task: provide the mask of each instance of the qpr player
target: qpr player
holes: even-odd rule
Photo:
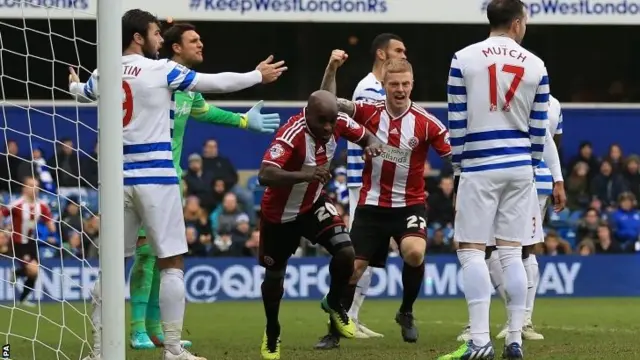
[[[462,267],[464,289],[468,307],[471,339],[455,351],[440,358],[444,360],[467,359],[494,359],[495,353],[490,337],[489,313],[492,288],[489,269],[485,261],[485,249],[495,244],[503,272],[504,288],[508,295],[507,304],[509,322],[502,359],[523,359],[522,330],[526,316],[527,276],[522,257],[522,246],[531,236],[532,222],[531,213],[534,194],[534,170],[542,160],[548,123],[549,97],[549,80],[544,62],[520,45],[526,32],[527,15],[525,4],[519,0],[492,0],[486,8],[491,32],[488,38],[456,52],[452,60],[448,81],[449,123],[450,128],[457,196],[454,239],[459,245],[457,255]]]
[[[414,324],[413,305],[419,293],[424,277],[424,258],[426,250],[426,211],[423,172],[428,150],[431,145],[441,157],[449,158],[451,151],[447,129],[438,119],[411,101],[410,96],[413,86],[413,72],[411,64],[406,59],[390,59],[384,63],[382,81],[386,94],[385,100],[374,102],[355,102],[344,99],[338,99],[339,108],[374,134],[383,144],[381,157],[366,159],[363,174],[363,185],[356,210],[351,236],[356,255],[353,275],[343,304],[351,304],[358,280],[368,266],[385,267],[390,239],[396,241],[404,261],[402,281],[403,285],[403,299],[394,320],[400,325],[403,339],[407,342],[417,342],[418,330]],[[321,89],[336,92],[336,72],[348,56],[341,50],[334,50],[325,72]],[[330,333],[316,346],[322,348],[338,347],[339,337]]]
[[[338,111],[337,98],[330,92],[319,90],[309,96],[307,105],[300,114],[292,117],[278,132],[264,156],[259,173],[259,182],[267,187],[261,205],[262,216],[260,229],[259,262],[267,270],[261,287],[266,319],[266,327],[261,346],[262,359],[280,359],[280,327],[278,316],[280,305],[284,290],[283,285],[288,260],[299,246],[301,237],[321,245],[333,256],[329,268],[331,279],[329,292],[321,302],[322,309],[329,314],[331,321],[343,337],[354,338],[355,326],[341,302],[353,272],[354,252],[346,226],[330,199],[321,189],[330,179],[329,165],[335,154],[338,139],[342,137],[363,147],[367,158],[379,155],[381,144],[378,139],[345,114]]]

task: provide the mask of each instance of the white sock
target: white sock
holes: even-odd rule
[[[93,355],[100,355],[101,351],[101,333],[102,329],[101,316],[101,284],[100,277],[97,278],[99,279],[95,282],[94,287],[91,292],[92,300],[92,305],[91,320],[93,327]]]
[[[359,312],[366,295],[371,283],[372,277],[372,267],[367,267],[362,276],[359,280],[356,288],[353,302],[348,314],[356,323],[359,319]]]
[[[499,257],[503,268],[505,290],[507,294],[507,309],[509,314],[508,333],[506,340],[506,345],[515,342],[522,345],[522,330],[525,318],[525,309],[527,293],[527,277],[524,265],[522,259],[522,247],[498,246]]]
[[[526,306],[525,323],[531,322],[534,305],[539,279],[539,266],[535,255],[530,255],[525,261],[525,269],[527,273],[527,291]]]
[[[182,353],[181,343],[180,345],[185,308],[185,293],[184,274],[182,270],[169,268],[161,271],[159,302],[162,324],[165,338],[164,349],[175,355]]]
[[[491,281],[494,288],[500,296],[506,309],[506,295],[504,287],[504,278],[502,266],[500,262],[499,256],[497,251],[493,251],[490,258],[486,260],[487,265],[489,270]]]
[[[484,260],[485,255],[484,251],[473,249],[461,249],[457,251],[457,255],[462,267],[464,291],[468,305],[469,313],[469,321],[471,338],[476,345],[483,346],[487,344],[490,340],[490,332],[489,315],[491,295],[491,281],[488,268]]]

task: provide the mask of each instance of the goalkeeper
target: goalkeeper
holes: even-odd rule
[[[131,347],[135,349],[148,349],[162,346],[164,339],[160,320],[159,297],[160,276],[155,257],[146,241],[144,230],[141,229],[132,269],[130,274],[131,338]],[[264,133],[273,133],[280,126],[280,118],[278,114],[261,114],[262,102],[257,104],[245,114],[233,113],[208,105],[200,93],[177,91],[175,95],[175,108],[172,141],[173,162],[180,178],[182,174],[180,163],[183,141],[187,120],[190,116],[197,121],[234,127]],[[163,53],[174,61],[189,68],[196,66],[203,61],[203,44],[193,24],[176,23],[164,32]],[[183,341],[183,346],[187,347],[191,346],[191,342]]]

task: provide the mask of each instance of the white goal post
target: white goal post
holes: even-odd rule
[[[8,2],[8,20],[0,13],[0,135],[5,140],[0,146],[0,335],[3,347],[1,357],[24,360],[56,359],[79,360],[92,353],[93,341],[89,297],[96,278],[100,273],[101,299],[101,360],[126,360],[126,326],[125,317],[126,279],[124,257],[122,99],[122,30],[123,0],[100,0],[87,11],[76,9],[75,2],[16,0]],[[83,122],[80,106],[63,87],[68,77],[67,67],[74,67],[85,82],[94,65],[80,56],[80,46],[97,52],[99,103],[97,125]],[[77,19],[97,28],[97,39],[76,30]],[[31,191],[26,182],[36,178],[39,202],[34,202],[25,194]],[[69,139],[58,138],[57,127],[76,129],[76,136]],[[93,163],[90,182],[81,171],[80,158]],[[90,154],[79,144],[97,141],[99,156]],[[72,216],[63,217],[71,207],[79,222],[71,224]],[[23,255],[24,244],[35,244],[29,255]],[[34,96],[44,100],[31,99],[31,91],[40,93]],[[62,42],[68,53],[56,48]],[[67,171],[69,162],[78,172]],[[63,163],[59,159],[65,156],[73,160]],[[99,262],[89,255],[99,253]],[[76,111],[62,111],[61,107],[72,108]],[[37,277],[34,286],[25,285]],[[63,177],[67,179],[66,185],[60,185]],[[24,289],[32,289],[28,297]],[[89,132],[91,139],[82,139]],[[63,26],[58,19],[65,19]]]
[[[101,235],[108,240],[102,242],[100,248],[100,259],[102,307],[102,343],[101,348],[103,360],[125,360],[125,311],[124,306],[125,290],[124,248],[124,217],[123,170],[122,75],[122,31],[121,18],[123,13],[122,0],[98,0],[97,19],[97,41],[99,83],[98,83],[100,98],[98,104],[98,134],[99,154],[98,161],[101,222]]]

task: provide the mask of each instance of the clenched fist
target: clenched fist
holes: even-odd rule
[[[338,49],[332,51],[328,66],[334,70],[342,66],[343,63],[348,59],[348,55],[345,51]]]

